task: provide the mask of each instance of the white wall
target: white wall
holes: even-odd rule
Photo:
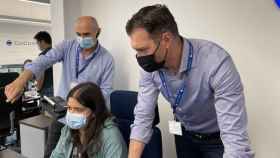
[[[37,46],[35,41],[33,38],[36,33],[40,31],[50,31],[50,27],[46,26],[41,26],[25,24],[19,24],[3,22],[0,22],[0,65],[7,64],[23,64],[24,60],[28,59],[27,58],[31,59],[35,59],[38,55],[40,51]],[[9,39],[12,43],[9,47],[6,43]]]
[[[280,56],[279,52],[280,48],[279,40],[280,36],[280,9],[277,9],[272,0],[213,0],[209,1],[201,0],[144,0],[140,1],[136,0],[124,0],[120,1],[110,0],[82,0],[82,14],[95,16],[99,22],[102,28],[100,39],[101,43],[112,52],[116,61],[116,67],[115,88],[120,89],[124,89],[137,90],[139,77],[138,72],[138,68],[135,58],[135,52],[130,48],[128,38],[125,32],[125,25],[127,20],[139,9],[143,6],[157,3],[159,2],[167,4],[177,21],[181,34],[187,37],[208,39],[217,42],[230,52],[233,57],[242,77],[244,83],[247,103],[247,107],[249,118],[249,130],[253,148],[256,152],[256,158],[279,158],[280,134],[280,105],[280,80],[279,69],[280,65],[279,60]],[[171,118],[170,107],[161,97],[160,102],[160,108],[161,122],[160,126],[163,132],[163,138],[164,154],[165,158],[175,157],[175,150],[173,144],[173,137],[167,133],[167,120]]]

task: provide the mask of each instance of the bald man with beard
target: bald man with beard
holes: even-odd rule
[[[64,40],[45,54],[40,56],[31,63],[25,65],[25,69],[24,70],[17,79],[5,87],[5,94],[7,98],[7,101],[12,103],[16,101],[22,93],[24,87],[28,81],[32,79],[33,76],[40,78],[43,72],[54,64],[60,62],[62,63],[62,67],[61,78],[57,94],[56,95],[66,99],[66,97],[71,88],[80,83],[86,82],[90,81],[100,86],[106,101],[109,109],[109,96],[112,91],[112,87],[114,67],[114,61],[112,55],[99,43],[98,38],[101,30],[95,18],[90,16],[82,16],[77,19],[74,26],[74,30],[77,36],[76,39],[68,40]],[[63,125],[62,121],[53,121],[52,125],[49,128],[46,150],[45,151],[45,157],[49,157],[52,151],[55,147],[60,136],[60,132]]]

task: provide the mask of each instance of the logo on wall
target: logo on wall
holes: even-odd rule
[[[280,7],[280,0],[275,0],[275,2],[278,7],[279,9]]]
[[[12,41],[11,40],[7,40],[6,43],[7,46],[11,46],[12,45]]]
[[[16,41],[8,40],[6,42],[7,47],[8,46],[13,46],[11,45],[16,46],[32,46],[36,45],[36,42],[26,41],[22,41],[14,40]]]

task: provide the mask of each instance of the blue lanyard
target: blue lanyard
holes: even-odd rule
[[[178,107],[180,103],[186,88],[186,84],[185,81],[184,81],[181,87],[181,88],[178,89],[174,104],[171,103],[173,110],[174,113],[177,106]],[[193,59],[193,48],[192,44],[188,41],[187,41],[189,45],[189,50],[188,61],[187,65],[186,76],[188,76],[188,75],[191,70],[192,63]],[[163,86],[165,90],[169,101],[171,102],[172,95],[171,94],[168,88],[166,80],[163,72],[161,71],[159,71],[160,78]]]
[[[100,45],[98,43],[97,48],[97,49],[92,56],[92,58],[91,56],[88,60],[87,58],[85,65],[79,70],[79,53],[81,48],[78,46],[76,52],[76,68],[75,66],[76,70],[76,79],[78,79],[79,74],[80,74],[86,69],[89,64],[95,57],[98,53],[100,49]]]

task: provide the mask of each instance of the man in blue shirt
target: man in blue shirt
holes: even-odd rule
[[[62,73],[57,95],[65,99],[70,89],[79,83],[91,81],[100,86],[108,106],[109,106],[109,97],[112,90],[114,63],[112,55],[98,42],[97,38],[101,30],[95,18],[88,16],[79,17],[75,24],[75,31],[77,35],[77,38],[72,40],[65,40],[50,50],[45,54],[40,56],[31,63],[26,65],[24,70],[17,79],[5,87],[5,92],[8,102],[14,102],[21,93],[25,84],[32,78],[33,74],[37,79],[41,77],[43,72],[57,62],[62,62]],[[52,125],[50,129],[46,154],[45,157],[49,157],[59,138],[60,134],[60,130],[63,125],[55,121]]]
[[[49,96],[53,96],[53,69],[54,68],[50,67],[43,73],[41,79],[37,80],[37,89],[38,89],[40,94],[42,95]],[[52,39],[49,33],[45,31],[41,31],[35,34],[34,38],[35,39],[39,49],[42,51],[39,55],[45,55],[52,47]]]
[[[126,30],[131,40],[131,45],[137,52],[136,57],[141,69],[141,75],[139,86],[138,102],[135,109],[135,118],[130,137],[129,154],[129,158],[140,158],[145,145],[148,143],[152,135],[152,128],[154,116],[154,110],[160,91],[169,103],[170,103],[174,113],[174,120],[169,120],[169,127],[170,133],[175,134],[176,149],[178,158],[253,158],[254,155],[250,147],[249,139],[247,131],[247,117],[242,82],[231,57],[223,48],[212,42],[204,40],[184,38],[179,34],[176,22],[173,16],[165,5],[154,5],[141,8],[127,23]]]

